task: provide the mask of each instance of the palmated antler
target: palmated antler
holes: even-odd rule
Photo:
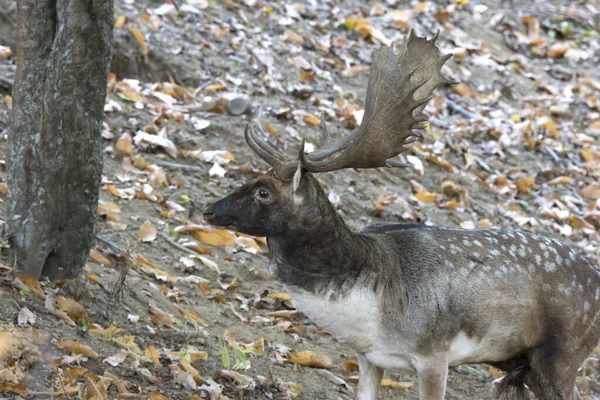
[[[289,180],[297,169],[299,161],[303,169],[309,172],[324,172],[348,168],[405,167],[403,163],[391,159],[406,150],[406,145],[414,142],[422,137],[420,132],[412,130],[416,124],[428,120],[423,111],[427,102],[432,98],[434,89],[444,83],[453,83],[441,75],[441,68],[451,55],[441,56],[435,44],[438,35],[429,40],[415,36],[411,30],[400,54],[395,55],[392,47],[383,47],[375,50],[369,79],[364,117],[358,129],[354,132],[338,139],[333,138],[328,131],[323,116],[321,121],[324,143],[320,148],[309,154],[304,154],[304,140],[301,146],[299,156],[292,158],[260,138],[250,122],[246,129],[246,139],[251,149],[272,166],[277,176],[283,180]],[[258,123],[260,132],[264,132]]]

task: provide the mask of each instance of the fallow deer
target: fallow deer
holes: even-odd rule
[[[208,223],[267,238],[271,254],[269,269],[273,276],[283,283],[300,311],[358,353],[360,376],[357,395],[360,400],[376,400],[384,369],[412,370],[418,374],[420,400],[442,400],[445,395],[448,367],[468,363],[488,363],[507,372],[498,389],[513,389],[518,397],[527,396],[526,386],[541,400],[581,399],[574,383],[578,368],[598,344],[600,333],[600,276],[590,261],[575,248],[558,240],[513,230],[478,229],[468,230],[395,223],[376,224],[356,233],[347,227],[313,174],[348,168],[402,167],[406,165],[391,159],[407,149],[405,145],[419,138],[420,132],[413,129],[426,119],[423,111],[435,88],[448,81],[440,72],[449,56],[441,56],[433,40],[417,37],[411,33],[398,55],[390,46],[375,50],[368,85],[364,117],[357,131],[337,140],[330,136],[322,119],[324,145],[315,151],[305,155],[303,141],[298,156],[290,157],[264,140],[265,132],[255,120],[249,123],[245,131],[246,143],[273,169],[205,209],[204,218]]]

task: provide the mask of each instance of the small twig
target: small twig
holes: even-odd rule
[[[121,254],[125,254],[125,251],[120,248],[111,242],[97,235],[96,234],[96,239],[108,246],[110,247],[115,251]]]
[[[206,169],[198,166],[181,164],[163,161],[159,161],[155,163],[157,164],[157,165],[172,169],[176,169],[195,172],[204,172],[205,170]]]
[[[470,120],[475,120],[488,121],[488,118],[482,116],[471,112],[467,110],[463,107],[454,101],[447,98],[446,101],[447,104],[450,109],[462,115]]]
[[[196,252],[181,245],[177,243],[173,240],[166,234],[163,232],[159,232],[161,236],[167,243],[176,248],[182,251],[192,255],[197,255],[197,253]]]

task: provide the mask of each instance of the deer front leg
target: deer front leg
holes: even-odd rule
[[[445,394],[448,371],[448,366],[445,358],[437,359],[428,360],[424,362],[420,362],[417,369],[419,384],[419,400],[444,400]]]
[[[362,354],[358,354],[359,371],[360,375],[359,380],[357,398],[359,400],[376,400],[377,398],[384,370],[367,360],[366,356]]]

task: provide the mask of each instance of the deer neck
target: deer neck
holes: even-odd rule
[[[284,235],[268,238],[271,255],[270,269],[275,278],[287,286],[305,290],[315,294],[334,293],[341,295],[354,286],[360,280],[366,282],[365,277],[372,275],[371,260],[374,256],[375,243],[369,238],[351,230],[329,203],[326,207],[319,207],[321,214],[319,218],[312,218],[301,223],[292,228]]]

